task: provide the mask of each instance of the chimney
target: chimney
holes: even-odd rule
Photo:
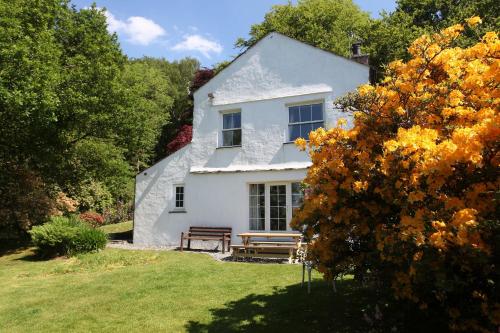
[[[351,47],[352,54],[351,59],[357,62],[362,64],[369,65],[369,56],[367,55],[363,55],[361,52],[361,47],[362,43],[359,41],[357,41],[353,43]]]
[[[352,55],[353,57],[362,55],[361,54],[361,42],[357,41],[358,42],[354,42],[351,47]]]

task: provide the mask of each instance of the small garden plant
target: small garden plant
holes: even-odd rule
[[[107,240],[107,235],[102,231],[94,228],[73,216],[69,217],[57,216],[52,216],[48,222],[40,226],[33,227],[30,233],[33,243],[36,247],[36,252],[43,257],[50,257],[60,255],[64,255],[71,256],[77,254],[98,251],[105,247]]]

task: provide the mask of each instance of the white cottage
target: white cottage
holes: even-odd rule
[[[232,227],[232,245],[242,242],[236,234],[249,231],[277,232],[291,231],[289,224],[295,206],[299,205],[302,195],[299,185],[311,163],[307,153],[299,151],[293,142],[297,137],[306,136],[311,129],[333,127],[338,119],[347,116],[334,108],[333,100],[369,81],[369,67],[352,60],[331,53],[276,33],[270,33],[236,59],[227,67],[194,93],[193,137],[190,144],[137,175],[135,192],[134,243],[140,245],[179,245],[181,232],[192,226]]]

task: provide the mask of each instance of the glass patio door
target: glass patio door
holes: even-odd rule
[[[286,188],[286,184],[280,185],[269,185],[269,198],[270,202],[269,206],[270,212],[270,231],[287,231],[287,221]]]

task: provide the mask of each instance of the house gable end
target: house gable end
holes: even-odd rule
[[[339,96],[345,93],[345,82],[354,81],[352,82],[368,81],[369,67],[278,33],[270,33],[241,55],[217,75],[194,93],[195,103],[202,103],[208,101],[212,106],[224,105],[283,97],[332,92]],[[338,86],[332,85],[332,81],[339,82]],[[348,85],[351,90],[357,87]]]

